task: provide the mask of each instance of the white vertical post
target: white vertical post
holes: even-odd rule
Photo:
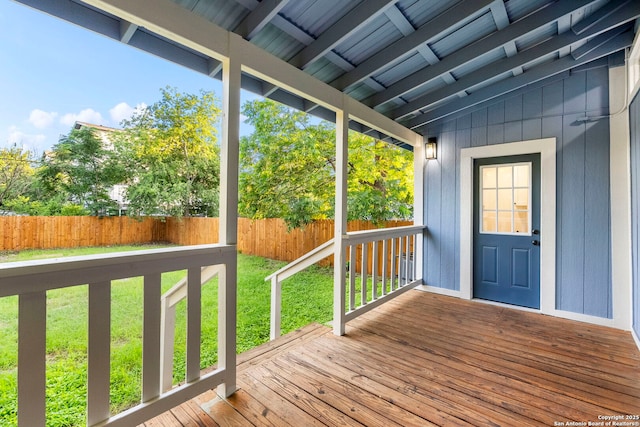
[[[343,109],[336,111],[336,170],[335,201],[334,258],[334,302],[333,329],[335,335],[345,335],[345,263],[346,259],[345,252],[345,243],[343,237],[346,233],[347,227],[347,173],[348,151],[348,130],[349,115],[347,109],[347,95],[343,95]]]
[[[398,277],[398,273],[397,269],[398,263],[397,256],[398,258],[397,249],[397,238],[391,238],[391,262],[390,285],[390,289],[391,291],[395,290],[397,277]]]
[[[159,356],[161,349],[160,337],[161,329],[160,321],[161,317],[161,273],[155,273],[144,276],[144,295],[143,302],[144,306],[143,337],[143,376],[142,380],[143,384],[142,402],[147,402],[157,397],[160,393],[160,378],[162,374],[160,366],[160,360]]]
[[[349,306],[349,310],[354,310],[355,308],[356,281],[357,271],[357,246],[349,245]]]
[[[242,49],[242,38],[235,34],[229,34],[228,58],[222,60],[223,70],[223,109],[221,159],[221,181],[219,242],[228,245],[237,245],[238,191],[240,108],[241,67],[240,62],[236,56]],[[237,313],[237,251],[220,274],[219,284],[218,367],[225,369],[225,383],[218,387],[218,393],[226,398],[236,391],[236,335]]]
[[[87,418],[87,425],[93,425],[109,418],[110,390],[110,337],[111,315],[111,291],[110,282],[89,284],[89,304],[88,363]]]
[[[161,392],[165,392],[171,389],[173,384],[173,362],[175,335],[176,309],[172,303],[170,298],[163,298],[161,308],[161,316],[162,320],[161,327],[161,342],[160,365],[161,372],[160,383],[160,388]]]
[[[191,382],[197,380],[200,376],[201,342],[201,268],[189,268],[187,275],[187,325],[186,348],[186,382]]]
[[[372,300],[376,300],[378,297],[377,287],[378,285],[377,281],[378,275],[378,264],[379,266],[378,257],[378,251],[379,241],[373,241],[372,266]]]
[[[424,142],[421,138],[414,146],[414,198],[413,213],[414,225],[424,225],[424,199],[425,195],[424,178],[424,168],[426,167]],[[423,279],[424,264],[426,261],[423,256],[424,238],[423,233],[416,236],[414,244],[414,278],[418,279]]]
[[[383,240],[382,257],[382,285],[381,294],[382,296],[386,295],[387,291],[387,287],[388,265],[389,260],[388,255],[389,248],[388,247],[388,239]]]
[[[18,422],[19,427],[36,426],[45,426],[46,420],[46,316],[46,291],[19,295],[18,346]]]
[[[280,336],[281,332],[281,283],[276,274],[271,280],[271,303],[270,326],[270,339],[273,340]]]
[[[363,306],[367,304],[367,286],[368,264],[368,242],[364,242],[362,245],[361,278],[361,305]]]

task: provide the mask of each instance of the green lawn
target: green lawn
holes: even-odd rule
[[[87,285],[47,292],[47,426],[77,426],[85,424],[87,347]],[[139,402],[142,358],[142,277],[114,281],[112,288],[111,404],[113,413]],[[265,277],[282,267],[284,263],[253,256],[238,255],[238,353],[268,341],[269,335],[270,282],[264,282]],[[332,316],[332,270],[314,267],[283,282],[282,310],[282,329],[285,333],[312,322],[329,322]],[[16,425],[17,323],[17,297],[0,298],[0,425]],[[202,369],[215,364],[217,355],[217,280],[213,279],[202,288]],[[15,254],[0,254],[0,262],[146,249],[151,246],[122,246],[118,247],[39,251],[25,251]],[[177,306],[176,337],[174,368],[174,383],[184,379],[185,301]],[[183,277],[185,271],[162,274],[163,292]]]

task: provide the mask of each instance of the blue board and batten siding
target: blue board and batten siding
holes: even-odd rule
[[[631,190],[632,238],[632,269],[633,277],[632,287],[633,309],[633,328],[636,334],[640,337],[640,95],[636,94],[630,106],[629,112],[630,116],[631,166]]]
[[[497,98],[495,102],[452,120],[437,122],[428,127],[427,134],[438,138],[438,159],[427,163],[425,171],[425,222],[429,231],[425,238],[425,284],[452,290],[459,290],[460,252],[459,244],[460,152],[462,148],[552,137],[557,140],[557,230],[556,291],[557,309],[607,318],[612,318],[612,296],[610,232],[609,118],[587,122],[577,120],[585,115],[596,116],[608,114],[608,67],[604,66],[584,71],[573,72],[564,78],[521,92],[516,96]],[[544,230],[540,238],[544,242]]]

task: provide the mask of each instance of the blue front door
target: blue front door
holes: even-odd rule
[[[473,294],[476,298],[533,308],[540,308],[540,249],[541,241],[540,218],[540,154],[525,155],[480,159],[474,161],[474,275]]]

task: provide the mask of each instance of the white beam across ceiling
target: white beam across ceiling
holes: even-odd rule
[[[289,62],[298,68],[305,69],[312,63],[332,49],[350,35],[367,25],[378,16],[388,7],[398,0],[369,0],[361,3],[341,18],[325,31],[313,42],[293,57]]]
[[[122,20],[120,23],[120,41],[123,43],[128,44],[138,28],[138,26],[129,22]]]
[[[169,0],[140,0],[133,2],[129,0],[83,0],[83,2],[155,33],[203,54],[222,61],[229,57],[229,46],[234,45],[234,57],[241,62],[243,71],[334,111],[340,110],[344,104],[342,92],[254,45],[237,34],[223,29],[211,22],[190,12]],[[351,118],[412,146],[419,144],[422,139],[420,135],[355,100],[349,99],[349,109]],[[230,38],[238,38],[231,45]]]
[[[493,0],[476,0],[472,2],[461,2],[423,25],[413,33],[393,43],[372,56],[360,64],[352,71],[343,75],[332,82],[333,86],[343,90],[363,80],[389,64],[398,62],[410,55],[419,46],[428,42],[461,22],[469,19],[486,10]]]

